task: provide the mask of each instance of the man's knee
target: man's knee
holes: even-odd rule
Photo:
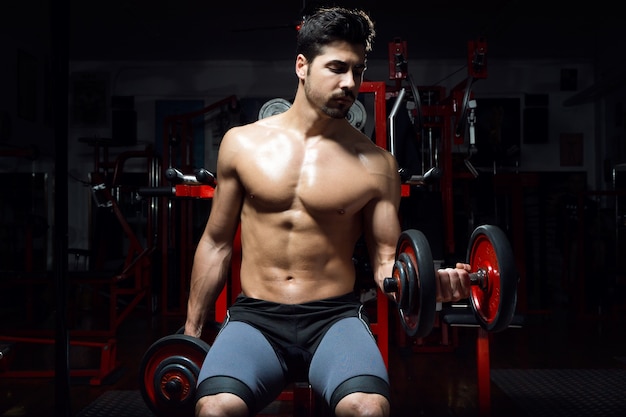
[[[196,401],[195,414],[196,417],[247,417],[249,414],[248,409],[244,401],[239,397],[233,394],[227,393],[221,393],[219,394],[203,396]]]
[[[358,393],[352,393],[341,399],[338,403],[335,409],[335,415],[338,417],[354,417],[358,416],[363,417],[388,417],[390,413],[390,404],[386,397],[380,394]]]

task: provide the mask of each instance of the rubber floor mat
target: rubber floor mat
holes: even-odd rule
[[[140,391],[136,390],[112,390],[104,393],[78,413],[75,417],[156,417],[144,401]],[[279,401],[276,401],[267,406],[259,415],[261,417],[278,417],[291,416],[290,407]]]
[[[144,401],[139,390],[112,390],[104,393],[78,413],[76,417],[155,417],[154,413],[150,410]]]
[[[626,369],[491,369],[491,380],[524,411],[530,416],[537,417],[547,416],[554,417],[576,417],[580,416],[607,417],[626,417]]]

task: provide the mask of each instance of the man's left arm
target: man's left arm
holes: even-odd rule
[[[392,276],[393,266],[395,262],[395,253],[401,230],[399,219],[399,210],[401,183],[395,162],[395,158],[391,156],[392,160],[388,160],[389,166],[389,174],[385,177],[386,183],[381,186],[381,197],[369,203],[365,210],[364,225],[364,233],[375,281],[384,294],[384,279]],[[436,271],[436,298],[438,302],[445,302],[456,301],[469,297],[471,283],[469,278],[470,266],[464,263],[457,263],[455,267],[443,268]]]
[[[386,174],[378,177],[381,182],[379,186],[380,196],[369,203],[365,208],[363,221],[364,235],[375,280],[379,288],[384,292],[383,283],[385,278],[391,277],[395,256],[396,247],[401,232],[398,209],[399,211],[401,185],[395,158],[389,154],[385,160],[387,164]]]

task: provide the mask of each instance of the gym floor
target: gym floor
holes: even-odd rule
[[[570,313],[564,309],[525,314],[522,326],[490,334],[490,394],[487,408],[479,406],[480,395],[477,384],[477,327],[450,327],[444,344],[443,327],[437,325],[429,337],[420,341],[403,337],[399,327],[394,327],[394,317],[390,321],[389,370],[392,386],[392,416],[511,416],[564,415],[626,416],[626,349],[625,314],[621,309],[603,314],[583,315]],[[155,315],[137,309],[119,326],[116,342],[118,366],[102,383],[93,386],[87,378],[71,377],[68,416],[152,416],[141,399],[138,377],[141,360],[149,346],[161,337],[176,332],[182,323],[182,317]],[[11,367],[54,368],[53,346],[15,343],[10,347],[14,351],[0,360],[0,416],[50,416],[60,403],[56,398],[54,377],[6,377],[1,372],[8,369],[7,360],[12,357]],[[70,362],[72,369],[88,366],[95,356],[85,347],[71,347]],[[277,402],[267,415],[282,416],[292,415],[288,404]],[[123,412],[111,412],[111,402]],[[87,312],[82,322],[90,322]]]

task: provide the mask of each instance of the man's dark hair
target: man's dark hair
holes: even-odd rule
[[[368,15],[362,10],[339,7],[322,7],[305,17],[297,36],[297,42],[296,53],[304,55],[307,60],[311,61],[320,53],[323,46],[335,41],[344,41],[354,44],[364,45],[366,53],[371,51],[375,34],[374,24]]]

